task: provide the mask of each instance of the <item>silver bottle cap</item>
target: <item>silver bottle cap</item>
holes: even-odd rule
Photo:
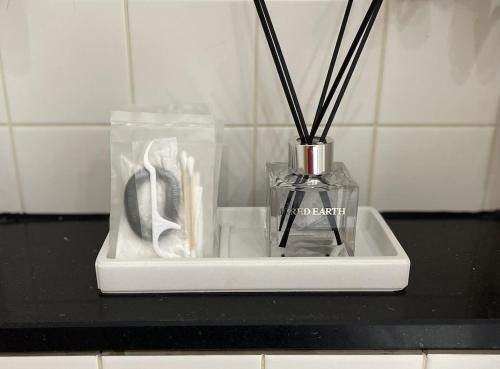
[[[290,141],[289,146],[289,166],[294,172],[311,175],[319,175],[329,171],[332,169],[334,148],[333,145],[333,140],[328,138],[325,143],[319,141],[319,138],[315,138],[312,144],[301,144],[299,139]]]

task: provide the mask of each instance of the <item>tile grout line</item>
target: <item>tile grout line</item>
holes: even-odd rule
[[[490,192],[492,189],[494,177],[493,169],[494,159],[494,155],[496,147],[497,141],[497,134],[499,131],[498,127],[499,123],[498,123],[493,127],[492,137],[490,141],[490,148],[486,165],[486,173],[484,181],[483,188],[484,193],[483,194],[481,210],[487,210],[489,201],[491,196],[490,197]],[[500,112],[499,114],[499,121],[500,119]]]
[[[376,148],[378,141],[378,133],[380,116],[382,87],[385,68],[385,59],[389,17],[389,3],[385,1],[385,9],[383,29],[381,50],[379,72],[378,81],[377,79],[375,113],[372,138],[371,152],[369,168],[368,185],[367,203],[369,206],[373,206],[372,202],[375,167]]]
[[[496,125],[493,123],[487,123],[483,124],[475,123],[468,123],[464,124],[454,123],[393,123],[395,124],[387,123],[377,123],[376,125],[380,127],[391,128],[451,128],[482,128],[493,127]],[[352,125],[355,126],[355,124]]]
[[[426,369],[427,367],[428,357],[427,350],[423,350],[421,351],[422,353],[423,358],[422,361],[422,369]]]
[[[258,100],[259,96],[258,91],[258,78],[259,42],[259,22],[257,18],[254,13],[254,63],[253,67],[254,71],[253,80],[253,94],[252,119],[255,124],[257,118],[258,112]],[[257,130],[258,125],[254,124],[253,123],[252,128],[252,178],[251,203],[255,208],[256,204],[257,194],[256,195],[257,187],[257,141],[258,137]]]
[[[48,128],[55,128],[59,127],[76,128],[74,127],[83,128],[91,127],[94,128],[101,127],[105,127],[109,126],[109,122],[98,123],[94,122],[83,122],[53,123],[44,122],[34,123],[24,123],[16,122],[14,125],[19,128],[41,128],[39,127]]]
[[[480,128],[495,128],[496,124],[477,124],[473,123],[469,124],[437,123],[421,124],[417,123],[405,124],[380,124],[380,123],[375,126],[386,128],[407,128],[411,129],[428,128],[448,128],[453,129]],[[109,122],[38,122],[34,123],[22,122],[16,122],[15,127],[28,127],[32,128],[45,127],[103,127],[109,125]],[[289,123],[277,124],[251,124],[239,123],[237,124],[227,124],[223,127],[226,128],[289,128]],[[336,125],[337,128],[359,128],[374,127],[375,123],[341,123]],[[0,122],[0,126],[8,124]]]
[[[0,78],[1,88],[3,92],[3,97],[5,109],[5,112],[9,134],[9,138],[11,145],[11,150],[14,163],[14,167],[15,179],[18,190],[18,197],[20,204],[21,208],[21,212],[25,213],[25,202],[23,190],[21,183],[21,177],[19,167],[16,144],[15,140],[9,101],[8,96],[3,64],[3,56],[0,48]]]
[[[407,123],[409,124],[401,123],[396,124],[380,123],[377,124],[373,123],[337,123],[335,127],[341,128],[345,127],[354,128],[371,127],[375,126],[387,128],[450,128],[458,129],[469,128],[488,128],[495,127],[495,124],[481,124],[473,123],[467,124],[445,123]],[[261,128],[285,128],[289,127],[289,122],[285,123],[267,124],[229,124],[224,127],[250,128],[254,127]]]
[[[449,124],[441,123],[417,124],[419,123],[411,124],[392,124],[358,123],[342,123],[336,125],[335,128],[363,128],[376,126],[384,128],[409,128],[413,129],[426,128],[447,128],[454,129],[477,128],[479,129],[484,128],[494,128],[496,124],[477,124],[473,123],[469,124]],[[224,128],[254,128],[252,127],[261,128],[288,128],[290,127],[289,123],[277,124],[251,124],[239,123],[237,124],[226,124]]]
[[[135,91],[133,67],[133,63],[131,45],[130,21],[129,4],[128,0],[123,0],[123,10],[125,30],[126,43],[128,75],[129,95],[129,99],[131,104],[135,104]]]
[[[102,354],[102,352],[99,352],[97,356],[97,368],[99,369],[103,369],[104,365],[103,367]]]

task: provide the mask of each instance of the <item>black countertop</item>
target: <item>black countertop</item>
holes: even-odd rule
[[[102,296],[96,288],[94,261],[108,229],[107,216],[0,216],[0,352],[36,351],[247,349],[420,349],[424,348],[455,349],[500,349],[500,213],[470,215],[430,214],[384,214],[387,221],[412,261],[409,286],[404,291],[396,293],[347,294],[343,293],[210,294],[118,296]]]

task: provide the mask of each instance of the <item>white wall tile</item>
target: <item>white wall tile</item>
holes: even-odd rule
[[[7,119],[5,107],[3,97],[3,92],[0,88],[0,124],[5,124],[7,121]]]
[[[360,187],[360,205],[366,205],[368,191],[370,158],[372,147],[372,143],[373,127],[335,127],[331,136],[335,139],[334,154],[335,160],[345,162],[351,174]],[[288,162],[288,142],[292,139],[296,137],[296,129],[288,127],[257,127],[256,174],[256,200],[257,206],[261,206],[265,204],[266,190],[266,177],[265,166],[267,162]]]
[[[388,0],[378,18],[336,120],[340,126],[334,129],[336,160],[345,161],[360,186],[360,205],[367,204],[373,129],[367,125],[375,122],[380,60],[384,60],[381,103],[371,203],[383,210],[475,210],[500,208],[500,129],[490,162],[492,127],[470,128],[462,125],[494,125],[500,118],[500,23],[495,21],[495,9],[500,8],[500,0],[483,1],[443,0]],[[15,0],[4,4],[0,1],[0,50],[12,119],[16,123],[48,123],[52,126],[19,125],[14,128],[27,212],[89,213],[109,211],[108,127],[61,127],[51,123],[103,123],[109,120],[109,110],[129,102],[129,92],[123,0],[84,1],[52,0],[44,3],[34,0]],[[223,206],[245,206],[265,203],[265,161],[287,161],[287,140],[297,135],[252,1],[185,1],[129,0],[133,81],[137,104],[207,101],[212,104],[216,117],[228,124],[244,124],[250,126],[225,128],[226,149],[222,163],[219,204]],[[312,119],[345,6],[345,0],[281,0],[267,2],[308,123]],[[0,211],[22,211],[7,126],[0,126]],[[370,0],[354,2],[344,46],[351,41]],[[3,93],[0,87],[0,124],[7,122]],[[388,17],[386,55],[382,59],[384,17]],[[447,124],[456,126],[431,128],[431,124]],[[337,63],[339,67],[345,51],[345,46]]]
[[[309,125],[313,120],[339,29],[346,5],[346,1],[270,1],[268,5],[269,11],[306,121]],[[375,117],[376,99],[382,41],[382,35],[385,6],[380,12],[367,42],[334,122],[343,123],[374,123]],[[258,28],[257,120],[258,124],[289,124],[293,122],[266,39],[259,21]],[[369,5],[369,0],[354,1],[340,53],[336,65],[337,71]]]
[[[19,356],[17,357],[0,357],[0,367],[3,369],[65,369],[71,368],[72,369],[98,369],[97,356]]]
[[[24,195],[26,212],[31,213],[105,213],[109,211],[110,176],[109,157],[109,131],[107,127],[97,127],[14,127],[14,134],[16,143],[22,190]]]
[[[344,127],[340,126],[333,129],[333,136],[335,140],[335,160],[344,162],[355,180],[359,186],[359,205],[363,206],[367,205],[369,188],[369,180],[372,150],[374,127]]]
[[[425,210],[476,211],[481,209],[486,183],[487,165],[493,128],[489,127],[469,128],[471,127],[446,128],[442,127],[402,128],[380,127],[378,132],[375,157],[372,193],[372,204],[382,210]]]
[[[163,1],[129,0],[129,8],[132,58],[136,103],[144,104],[207,102],[211,105],[217,118],[229,124],[234,123],[246,124],[253,123],[255,10],[251,1]]]
[[[253,206],[254,182],[254,128],[248,128],[226,127],[224,131],[224,147],[219,188],[219,206]]]
[[[8,128],[4,126],[0,126],[0,203],[0,213],[5,212],[21,212],[20,196],[15,175],[15,165],[12,153],[13,153],[11,144],[10,135]]]
[[[487,193],[485,205],[485,210],[500,210],[500,128],[497,127],[495,135],[494,146],[492,151],[492,155],[489,170],[489,177]]]
[[[454,353],[450,354],[429,354],[427,357],[427,362],[426,369],[498,369],[500,366],[500,354],[487,354],[483,353],[477,354],[459,354]]]
[[[48,122],[52,123],[93,122],[101,123],[109,121],[109,111],[128,102],[129,96],[123,1],[119,0],[88,1],[56,0],[45,2],[34,0],[15,0],[0,8],[0,42],[12,120],[25,123]]]
[[[7,123],[7,113],[5,103],[5,99],[3,85],[3,77],[2,62],[1,57],[2,59],[1,50],[1,42],[0,44],[0,124],[3,123]]]
[[[266,365],[266,369],[300,369],[304,368],[313,369],[409,369],[421,369],[423,366],[423,354],[418,354],[400,355],[396,354],[392,355],[366,355],[360,354],[356,355],[340,354],[338,355],[266,355],[265,359]]]
[[[497,119],[500,109],[500,46],[500,23],[496,14],[500,5],[500,0],[484,1],[440,0],[389,0],[388,23],[388,30],[381,100],[380,122],[391,124],[423,123],[430,124],[438,123],[449,124],[493,124]]]
[[[179,356],[130,356],[102,356],[103,369],[140,369],[144,368],[155,369],[216,369],[231,368],[246,369],[261,369],[261,355],[201,355]]]

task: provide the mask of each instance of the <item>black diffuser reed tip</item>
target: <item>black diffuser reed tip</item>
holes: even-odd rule
[[[359,44],[361,39],[367,28],[369,22],[372,17],[375,8],[378,2],[382,0],[372,0],[372,1],[362,21],[345,57],[343,62],[329,91],[321,107],[318,106],[319,112],[311,130],[310,137],[314,137],[326,112],[343,77]]]
[[[292,115],[299,137],[302,143],[307,143],[308,131],[296,93],[277,37],[266,5],[264,0],[254,0],[255,6],[274,62]]]
[[[318,118],[326,96],[335,65],[342,41],[345,31],[352,6],[353,0],[348,0],[347,6],[345,10],[344,14],[340,28],[336,41],[334,49],[330,63],[325,80],[318,104],[315,115],[311,132],[309,138],[309,143],[312,144],[313,139],[316,132],[319,127]]]
[[[328,120],[326,125],[321,136],[321,141],[325,141],[334,118],[337,112],[344,95],[354,71],[361,54],[365,45],[369,35],[378,13],[382,4],[383,0],[373,0],[372,4],[375,3],[374,8],[371,15],[353,60],[345,79]]]

